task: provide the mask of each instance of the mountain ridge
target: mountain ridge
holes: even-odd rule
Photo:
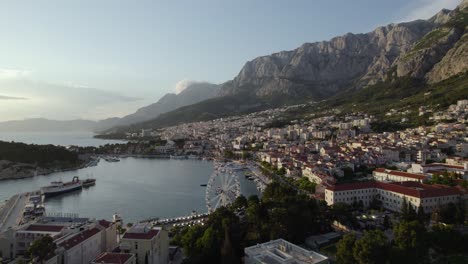
[[[468,23],[468,1],[464,0],[455,10],[442,10],[429,19],[381,26],[370,32],[357,34],[350,33],[333,38],[329,41],[306,43],[294,50],[277,52],[270,55],[258,57],[246,63],[235,78],[222,84],[218,99],[224,97],[257,100],[263,108],[277,106],[285,102],[297,102],[306,100],[319,101],[334,97],[338,94],[345,94],[349,91],[358,91],[364,88],[376,86],[381,87],[380,83],[395,81],[406,78],[414,79],[417,83],[421,82],[433,85],[468,71],[467,29]],[[182,122],[201,121],[197,115],[210,116],[214,118],[229,115],[224,111],[213,111],[217,101],[209,100],[169,112],[145,123],[135,124],[132,128],[151,127],[156,128]],[[423,90],[433,86],[421,85]]]

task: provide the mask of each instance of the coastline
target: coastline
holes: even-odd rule
[[[53,173],[57,172],[61,172],[72,171],[81,169],[97,165],[97,158],[88,158],[84,163],[79,165],[75,167],[65,168],[49,168],[37,167],[31,164],[23,163],[17,163],[5,160],[0,160],[0,182],[6,180],[16,180],[35,177],[36,176],[46,176]]]

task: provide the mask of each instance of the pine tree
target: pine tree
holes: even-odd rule
[[[417,211],[417,215],[418,221],[422,224],[424,224],[426,221],[426,216],[424,211],[423,206],[419,206]]]
[[[406,200],[406,198],[403,198],[401,210],[401,216],[402,220],[407,220],[408,218],[408,204]]]

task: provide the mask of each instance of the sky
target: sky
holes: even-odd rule
[[[42,117],[56,120],[81,119],[96,120],[128,114],[143,106],[155,102],[166,93],[180,91],[190,81],[203,81],[222,83],[235,77],[246,62],[260,56],[284,50],[291,50],[306,42],[323,41],[349,32],[364,33],[384,24],[428,18],[443,8],[453,9],[461,0],[269,0],[188,0],[184,1],[128,0],[50,0],[46,1],[0,0],[0,121]]]

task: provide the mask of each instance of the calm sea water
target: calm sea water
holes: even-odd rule
[[[97,178],[96,185],[85,189],[46,200],[46,212],[76,213],[83,217],[90,217],[110,219],[115,212],[121,214],[126,222],[131,222],[156,217],[172,217],[190,214],[193,209],[199,212],[206,212],[205,197],[205,188],[199,185],[207,183],[209,177],[213,171],[213,163],[208,161],[191,160],[148,159],[124,158],[119,162],[111,163],[101,160],[97,166],[82,169],[75,171],[55,173],[47,176],[39,176],[32,178],[16,180],[0,181],[0,199],[4,200],[17,193],[36,190],[54,180],[70,181],[74,175],[83,179],[89,177]],[[242,194],[249,196],[258,193],[253,182],[247,180],[241,176],[240,178]]]
[[[71,145],[84,146],[98,146],[107,144],[124,143],[126,141],[110,140],[106,140],[93,138],[94,133],[88,132],[0,132],[0,141],[10,141],[21,142],[31,144],[49,144],[67,146]]]

